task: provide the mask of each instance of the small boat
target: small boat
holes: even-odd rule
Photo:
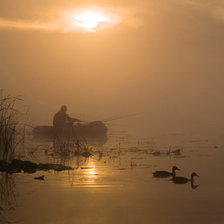
[[[172,167],[172,172],[164,171],[157,171],[153,172],[153,176],[159,178],[166,178],[171,176],[175,177],[176,175],[175,171],[177,170],[181,170],[177,167],[175,166]]]
[[[174,182],[172,183],[179,184],[185,184],[189,182],[191,182],[193,186],[194,181],[194,177],[196,176],[199,177],[194,171],[191,175],[191,178],[189,179],[185,177],[178,176],[174,176],[172,180]]]
[[[63,137],[69,137],[72,135],[76,140],[83,141],[87,142],[90,145],[95,146],[100,146],[106,143],[107,139],[107,128],[105,124],[101,121],[93,121],[95,122],[90,122],[85,124],[81,124],[73,125],[72,132],[66,133],[65,132]],[[54,131],[53,126],[35,126],[33,130],[33,134],[34,138],[48,140],[53,140],[54,138]]]

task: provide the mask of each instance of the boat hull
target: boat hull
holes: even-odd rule
[[[85,124],[83,124],[73,125],[72,131],[72,137],[73,137],[78,140],[87,142],[88,144],[93,145],[97,145],[99,146],[105,144],[107,140],[107,128],[105,124],[101,121],[94,121],[96,122],[92,122]],[[53,140],[55,136],[53,126],[35,126],[33,130],[33,134],[34,138],[43,139],[48,139]]]

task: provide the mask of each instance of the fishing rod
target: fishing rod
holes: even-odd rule
[[[142,114],[142,112],[138,113],[137,113],[125,115],[113,118],[110,119],[106,119],[102,121],[104,122],[108,122],[116,120],[124,119],[128,117],[131,117],[136,116],[140,114]]]
[[[113,116],[109,118],[102,120],[102,122],[109,122],[117,120],[124,119],[128,117],[136,116],[140,114],[142,114],[142,112],[138,113],[131,114],[119,116]],[[80,121],[77,123],[89,123],[94,121]]]

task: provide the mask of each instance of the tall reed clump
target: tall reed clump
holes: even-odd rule
[[[20,117],[22,113],[16,109],[16,105],[17,101],[20,101],[21,99],[7,95],[9,96],[4,96],[1,92],[0,94],[0,160],[3,160],[8,161],[12,159],[14,155],[16,148],[20,145],[24,143],[25,135],[25,126],[21,127],[20,118]]]

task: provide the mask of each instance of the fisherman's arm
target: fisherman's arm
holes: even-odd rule
[[[67,120],[70,122],[80,122],[80,120],[75,118],[71,118],[71,117],[67,115]]]

